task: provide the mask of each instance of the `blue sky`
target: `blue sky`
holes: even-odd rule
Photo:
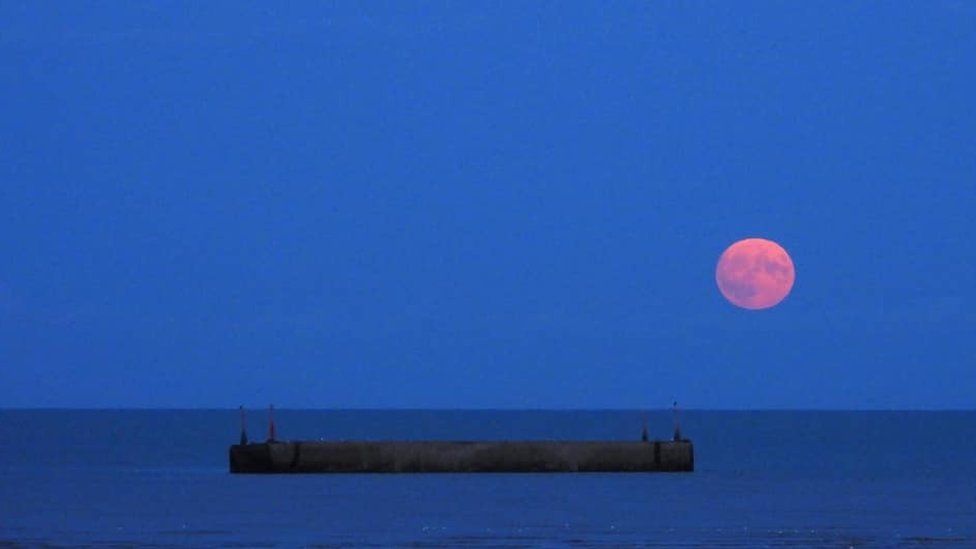
[[[326,408],[660,408],[675,398],[693,408],[975,408],[976,382],[974,208],[976,204],[976,11],[968,3],[624,2],[297,3],[110,3],[4,2],[0,7],[0,84],[0,406],[226,407],[244,404]],[[791,252],[798,276],[792,294],[774,310],[738,310],[723,300],[714,283],[714,263],[727,244],[750,235],[774,239]]]

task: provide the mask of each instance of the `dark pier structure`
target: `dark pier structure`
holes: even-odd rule
[[[269,441],[248,444],[242,412],[241,444],[232,445],[229,450],[230,473],[410,473],[541,472],[690,472],[694,470],[694,455],[692,441],[682,438],[676,420],[674,440],[660,441],[646,440],[646,428],[640,440],[626,441],[306,441],[276,441],[273,416],[269,423]]]

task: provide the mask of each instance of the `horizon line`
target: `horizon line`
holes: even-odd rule
[[[326,408],[302,407],[280,407],[275,405],[275,411],[365,412],[653,412],[672,412],[672,407],[654,408],[626,408],[622,407],[608,408],[501,408],[484,407],[462,408],[436,407],[427,408],[409,407],[398,408],[358,407]],[[976,412],[976,408],[790,408],[700,408],[679,406],[679,412],[849,412]],[[56,406],[0,406],[0,411],[133,411],[237,411],[240,407],[165,407],[125,406],[118,407],[108,406],[84,407]],[[252,407],[243,406],[245,410],[266,410],[268,406]]]

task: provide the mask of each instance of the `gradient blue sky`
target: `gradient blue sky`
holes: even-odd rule
[[[0,406],[221,407],[275,403],[282,407],[660,408],[674,398],[694,408],[976,408],[976,247],[972,244],[976,201],[976,10],[970,2],[496,2],[298,4],[219,2],[5,2],[0,10]],[[790,250],[798,271],[793,294],[778,307],[761,313],[736,309],[722,299],[713,280],[715,263],[725,246],[748,235],[774,239]]]

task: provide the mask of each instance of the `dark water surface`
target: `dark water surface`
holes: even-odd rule
[[[237,411],[34,411],[0,410],[0,544],[211,546],[462,545],[736,547],[818,546],[829,547],[976,547],[976,412],[685,412],[682,430],[696,443],[696,473],[689,474],[506,474],[241,476],[227,474],[227,445],[237,440]],[[634,439],[640,436],[641,413],[625,411],[278,411],[279,439]],[[651,412],[649,421],[652,437],[670,436],[670,413]],[[263,411],[249,414],[252,438],[261,438],[265,427]]]

